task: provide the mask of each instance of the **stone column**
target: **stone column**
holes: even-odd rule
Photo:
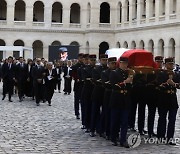
[[[141,21],[142,17],[143,12],[141,11],[143,11],[142,0],[137,0],[137,23],[140,24],[140,19]]]
[[[87,22],[87,17],[86,19],[87,14],[85,13],[87,13],[87,9],[83,8],[81,8],[80,15],[80,20],[81,28],[84,28],[82,29],[86,28]]]
[[[49,57],[48,56],[48,47],[49,46],[45,45],[43,47],[43,56],[47,61]]]
[[[146,13],[145,11],[146,19],[147,24],[149,22],[150,14],[150,1],[148,1],[150,0],[146,1]]]
[[[94,28],[98,28],[99,27],[100,19],[100,8],[96,6],[95,8],[94,5],[91,9],[91,23],[90,27],[93,29]]]
[[[169,20],[170,10],[170,0],[166,0],[165,7],[165,12],[166,20]],[[173,0],[171,0],[171,1],[172,1]]]
[[[30,5],[26,6],[26,25],[28,28],[32,27],[33,17],[33,6],[28,6]]]
[[[48,7],[49,6],[45,6],[44,9],[44,20],[45,26],[46,28],[50,28],[51,27],[52,13],[52,6]]]
[[[155,2],[155,14],[156,22],[159,22],[159,14],[160,2],[161,1],[157,0]]]
[[[69,28],[70,18],[70,8],[66,7],[64,7],[63,10],[63,19],[62,20],[64,29],[65,28]]]
[[[11,27],[14,26],[14,12],[15,8],[14,7],[16,6],[12,5],[7,5],[7,25]]]

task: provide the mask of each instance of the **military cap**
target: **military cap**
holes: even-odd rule
[[[169,58],[165,58],[165,63],[174,63],[174,58],[172,57],[167,57]]]
[[[128,62],[128,58],[126,57],[120,57],[120,62]]]
[[[115,57],[110,57],[109,59],[108,57],[108,62],[117,62],[117,58]]]
[[[92,54],[88,56],[90,57],[88,58],[92,59],[96,59],[96,55],[94,54]]]
[[[163,62],[163,57],[161,56],[156,56],[155,59],[155,61]]]
[[[108,59],[108,55],[104,54],[101,54],[100,57],[100,59],[105,58],[103,59]]]
[[[78,56],[79,57],[83,57],[84,54],[83,53],[79,53]]]
[[[89,54],[83,54],[83,58],[89,58]]]

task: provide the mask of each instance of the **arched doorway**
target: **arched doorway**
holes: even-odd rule
[[[86,54],[89,54],[89,42],[87,40],[86,45]]]
[[[74,23],[79,24],[80,22],[80,5],[78,3],[74,3],[71,5],[70,16],[70,23]]]
[[[7,4],[5,0],[1,0],[0,3],[0,20],[6,20],[7,14]]]
[[[176,44],[174,39],[172,37],[169,42],[169,53],[171,57],[175,57],[175,46]]]
[[[152,40],[150,40],[148,44],[148,51],[152,52],[154,55],[154,41]]]
[[[51,45],[54,46],[61,46],[61,43],[58,41],[53,41]]]
[[[37,1],[34,3],[33,14],[33,22],[44,22],[44,6],[43,2],[39,1]]]
[[[105,54],[105,53],[109,48],[109,44],[106,42],[102,42],[101,44],[100,42],[99,49],[99,57],[101,54]]]
[[[144,49],[145,47],[144,41],[142,39],[139,44],[139,49]]]
[[[16,0],[15,7],[15,14],[14,21],[25,21],[25,18],[26,6],[25,2],[22,0],[18,0],[17,2]]]
[[[35,40],[32,46],[33,46],[33,58],[42,58],[43,56],[43,45],[42,41],[38,40],[36,42]]]
[[[136,49],[136,45],[135,41],[132,41],[131,45],[131,49]]]
[[[163,56],[164,58],[164,40],[160,39],[158,43],[158,49],[159,55]]]
[[[62,23],[62,4],[59,2],[55,2],[52,6],[52,22]]]
[[[110,6],[107,2],[103,2],[100,6],[100,23],[110,23]]]
[[[123,45],[123,48],[128,48],[128,43],[125,41]]]
[[[6,44],[4,40],[0,39],[0,46],[5,46]],[[3,58],[3,51],[0,51],[0,60],[4,59]]]
[[[117,42],[116,44],[116,48],[121,48],[121,46],[120,42]]]
[[[21,40],[16,40],[13,45],[16,46],[24,46],[24,42]],[[13,51],[13,57],[18,58],[20,56],[20,52],[18,51]]]

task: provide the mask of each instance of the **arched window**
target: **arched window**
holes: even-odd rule
[[[108,43],[104,41],[105,42],[101,42],[99,46],[99,57],[101,54],[105,54],[105,53],[109,48],[109,44]]]
[[[137,18],[137,0],[133,0],[132,6],[133,8],[132,12],[133,10],[133,15],[132,13],[133,17],[132,15],[132,20],[136,20]]]
[[[14,21],[25,21],[25,15],[26,5],[24,1],[22,0],[18,0],[17,2],[16,0],[15,7],[15,14]]]
[[[121,46],[120,42],[117,42],[116,45],[117,48],[121,48]]]
[[[144,42],[145,41],[141,40],[139,46],[140,49],[144,49],[145,45],[144,46]]]
[[[80,23],[80,5],[76,3],[74,3],[71,5],[70,18],[70,23],[78,23],[76,24]]]
[[[124,16],[125,20],[125,21],[129,21],[129,1],[127,0],[125,2],[125,7],[124,5],[125,10],[124,8],[125,14],[125,18]]]
[[[91,7],[90,3],[88,3],[87,10],[87,23],[90,23],[91,21]]]
[[[51,45],[54,46],[61,46],[61,43],[58,41],[54,41],[54,43],[53,41]]]
[[[169,52],[171,57],[175,57],[175,44],[176,46],[175,41],[172,37],[169,42]]]
[[[132,41],[131,45],[131,49],[136,49],[136,45],[135,41]]]
[[[16,40],[13,45],[16,46],[24,46],[24,42],[21,40]],[[19,51],[13,51],[13,57],[18,58],[20,55]]]
[[[86,45],[86,53],[89,54],[89,42],[87,40]]]
[[[34,41],[34,42],[32,46],[33,46],[33,58],[42,58],[43,56],[43,45],[42,41],[38,40]]]
[[[177,0],[170,0],[170,14],[175,14],[177,11],[176,6],[177,8]]]
[[[80,46],[78,42],[74,41],[69,44],[72,46]]]
[[[33,14],[33,21],[36,22],[44,22],[44,5],[41,1],[37,1],[34,3]]]
[[[159,8],[160,6],[159,10],[159,14],[160,16],[165,15],[165,6],[166,0],[160,0],[160,3]]]
[[[117,15],[118,19],[118,23],[121,23],[122,21],[122,3],[120,1],[118,4],[118,17]]]
[[[5,0],[0,0],[0,20],[6,20],[7,12],[7,4]]]
[[[158,43],[158,50],[159,54],[157,55],[160,55],[164,57],[164,42],[161,38]]]
[[[52,22],[62,23],[62,4],[58,2],[55,2],[52,6]]]
[[[125,41],[123,45],[123,48],[128,48],[128,43]]]
[[[149,11],[150,17],[155,17],[155,7],[156,3],[155,5],[156,1],[154,0],[150,0],[152,1],[148,1],[150,2],[149,5],[149,9],[150,13]]]
[[[148,44],[148,51],[152,52],[153,54],[154,52],[154,41],[152,40],[150,40]]]
[[[100,23],[110,23],[110,6],[107,2],[103,2],[100,6]]]

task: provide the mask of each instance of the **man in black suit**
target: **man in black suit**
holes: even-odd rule
[[[66,94],[70,95],[71,91],[71,88],[72,76],[71,61],[69,61],[71,60],[67,61],[67,66],[64,67],[64,76],[63,76],[65,81],[64,94]]]
[[[33,101],[34,99],[33,84],[32,71],[32,67],[33,69],[34,64],[32,60],[33,59],[28,59],[27,63],[26,68],[27,77],[26,88],[25,92],[26,96],[31,97],[33,98]]]
[[[51,106],[51,100],[53,96],[54,92],[56,77],[57,79],[57,74],[56,69],[54,69],[52,68],[53,64],[50,62],[48,62],[47,65],[47,69],[45,71],[45,75],[46,73],[45,78],[45,85],[47,93],[46,94],[46,99],[48,102],[49,106]]]
[[[8,57],[8,62],[3,64],[2,68],[2,72],[3,86],[3,96],[2,100],[4,100],[6,96],[7,92],[9,95],[9,101],[12,102],[11,97],[11,96],[13,93],[13,89],[15,78],[15,67],[16,67],[13,63],[13,57],[9,56],[11,57]]]
[[[15,76],[17,77],[15,77],[17,82],[18,90],[19,101],[21,102],[23,101],[23,97],[25,92],[26,87],[25,87],[27,79],[27,74],[26,70],[27,64],[24,63],[24,61],[23,57],[19,57],[19,64],[16,65],[16,71]]]
[[[36,60],[36,64],[33,68],[32,70],[33,84],[34,90],[36,101],[37,106],[39,106],[40,101],[42,98],[42,85],[44,81],[44,77],[45,73],[44,72],[44,67],[41,65],[41,61],[38,57]]]
[[[61,79],[62,81],[61,77],[62,71],[62,67],[59,61],[58,63],[57,61],[55,69],[57,73],[57,76],[55,86],[55,90],[57,85],[58,87],[58,91],[60,94],[61,84]]]

